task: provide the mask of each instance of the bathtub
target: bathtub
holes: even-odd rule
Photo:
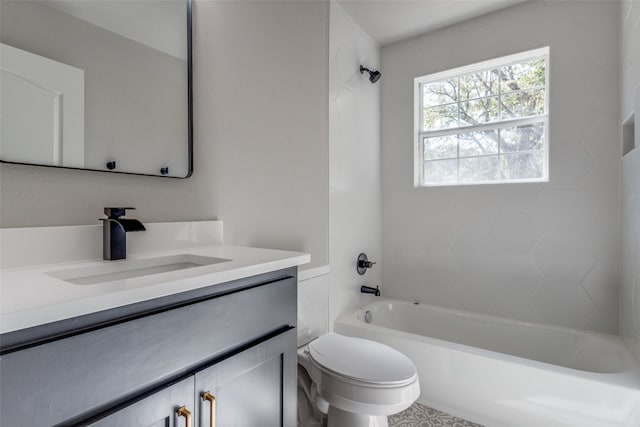
[[[570,329],[523,322],[440,307],[403,301],[380,299],[373,304],[337,319],[334,326],[336,332],[351,336],[371,339],[391,346],[406,354],[417,365],[422,393],[418,402],[489,427],[552,427],[561,426],[584,427],[640,427],[640,370],[619,337]]]

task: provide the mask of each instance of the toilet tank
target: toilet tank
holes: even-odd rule
[[[328,308],[329,272],[328,266],[304,270],[298,272],[298,309],[297,314],[298,322],[297,326],[298,330],[298,345],[299,347],[307,343],[313,339],[328,332],[328,317],[329,312]]]
[[[306,324],[306,322],[298,317],[297,322],[297,344],[298,348],[299,348],[307,344],[311,341],[320,335],[316,333]]]

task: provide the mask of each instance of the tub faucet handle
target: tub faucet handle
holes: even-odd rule
[[[377,263],[369,261],[367,255],[364,253],[360,253],[357,259],[357,271],[359,275],[363,275],[366,273],[367,269],[371,268]]]

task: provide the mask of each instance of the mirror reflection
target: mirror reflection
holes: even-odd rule
[[[190,5],[188,0],[46,0],[1,0],[0,5],[0,67],[1,71],[0,160],[7,162],[186,178],[191,173],[191,136],[189,106],[189,65],[188,16]]]

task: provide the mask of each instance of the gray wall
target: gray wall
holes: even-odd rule
[[[328,141],[327,137],[328,33],[328,3],[324,1],[310,2],[223,2],[196,0],[194,7],[194,46],[195,174],[187,180],[164,179],[2,164],[0,168],[0,226],[7,227],[88,224],[95,224],[105,205],[130,205],[138,208],[135,216],[146,222],[218,219],[225,221],[225,243],[309,251],[312,255],[312,266],[328,263]]]
[[[216,213],[224,222],[225,241],[243,245],[308,250],[312,255],[311,267],[326,264],[328,260],[328,32],[328,1],[301,2],[281,1],[200,1],[196,3],[195,78],[199,84],[195,99],[198,141],[213,144],[200,171],[210,176],[209,190],[216,205]]]
[[[382,130],[383,282],[391,296],[537,322],[618,333],[620,249],[619,210],[618,78],[618,3],[609,1],[527,2],[412,39],[385,46],[382,50]],[[550,46],[550,182],[542,184],[505,184],[431,188],[413,188],[413,78],[543,46]]]

